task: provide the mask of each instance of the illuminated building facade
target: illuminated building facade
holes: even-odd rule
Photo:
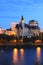
[[[37,21],[33,20],[30,20],[29,23],[29,33],[35,35],[39,35],[40,31],[39,25]]]
[[[39,25],[37,21],[33,20],[30,20],[29,22],[29,26],[38,26]]]
[[[17,26],[18,22],[13,22],[11,25],[11,30],[14,34],[16,37],[18,34],[18,30],[16,28],[16,24]]]
[[[33,20],[31,20],[30,19],[29,24],[26,24],[24,21],[24,19],[22,15],[20,23],[16,25],[16,26],[18,30],[19,36],[30,36],[28,35],[32,36],[35,35],[39,35],[40,31],[39,25],[37,21]]]
[[[16,36],[16,35],[15,31],[7,30],[6,30],[5,34],[9,35],[9,36],[13,35]]]
[[[28,34],[28,26],[25,22],[24,24],[24,19],[22,15],[21,20],[19,24],[16,25],[18,26],[16,26],[18,30],[19,36],[27,36]]]

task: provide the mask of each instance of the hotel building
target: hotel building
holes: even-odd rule
[[[38,22],[34,20],[30,20],[28,26],[29,24],[29,33],[33,35],[38,35],[39,37],[40,30]]]
[[[34,20],[30,20],[28,24],[25,23],[24,20],[23,16],[22,16],[20,21],[19,24],[16,25],[16,27],[18,30],[19,37],[20,36],[29,36],[38,35],[39,37],[40,30],[38,22]]]
[[[16,27],[18,30],[19,36],[27,36],[28,34],[28,26],[25,22],[24,24],[24,19],[22,15],[20,22],[18,22],[20,23],[16,25]]]

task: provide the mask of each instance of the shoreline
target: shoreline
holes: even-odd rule
[[[0,44],[0,49],[3,48],[11,48],[9,49],[14,48],[29,48],[34,47],[32,48],[37,47],[43,47],[43,43],[33,44],[35,43],[31,44],[14,44],[16,45],[12,44]]]

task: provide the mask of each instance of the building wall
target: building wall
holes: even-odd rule
[[[17,26],[18,22],[13,22],[11,25],[11,31],[15,32],[15,36],[19,35],[18,34],[18,30],[16,28],[16,24]]]
[[[24,28],[24,29],[19,28],[19,35],[22,36],[27,36],[28,34],[28,28]]]
[[[30,25],[31,29],[29,29],[29,34],[34,34],[32,35],[36,34],[34,35],[39,35],[40,31],[40,29],[38,29],[39,25],[37,21],[33,20],[30,20],[29,23],[29,27]],[[35,29],[31,28],[33,27],[37,27]]]
[[[34,29],[29,29],[29,34],[36,35],[38,35],[39,37],[40,30],[36,29],[32,30]]]
[[[6,30],[5,34],[8,34],[9,36],[12,35],[17,36],[17,33],[14,31],[10,31]]]
[[[16,29],[16,24],[17,26],[18,22],[13,22],[11,25],[11,30],[15,31]]]
[[[32,26],[38,26],[38,22],[34,20],[30,20],[32,21],[29,21],[29,25]]]

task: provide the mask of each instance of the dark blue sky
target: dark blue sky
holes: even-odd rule
[[[11,24],[11,23],[16,21],[20,22],[20,19],[23,14],[26,24],[27,23],[29,22],[29,20],[34,19],[38,21],[39,23],[39,25],[42,29],[43,27],[43,0],[0,0],[0,27],[5,28],[5,29],[10,28]]]

